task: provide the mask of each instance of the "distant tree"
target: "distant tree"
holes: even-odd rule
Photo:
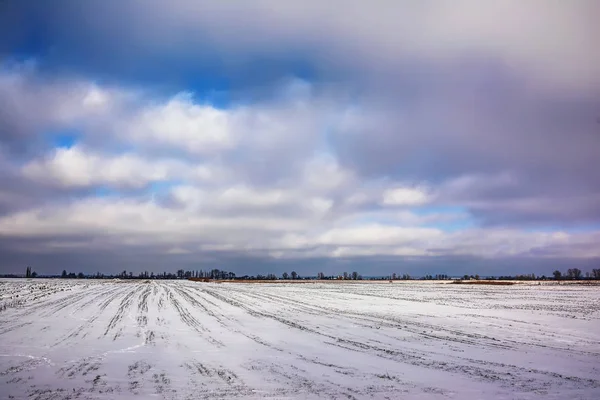
[[[179,269],[178,271],[177,269],[177,277],[180,279],[182,279],[184,275],[184,271],[183,269]]]
[[[571,268],[573,269],[568,269],[567,274],[570,279],[580,279],[581,277],[582,272],[580,269],[576,268]]]
[[[352,271],[352,280],[357,280],[358,278],[358,272],[354,271],[353,273]]]
[[[287,280],[289,277],[288,273],[286,272],[285,271],[282,275],[282,278],[285,280]]]
[[[37,272],[33,271],[31,274],[31,278],[36,278],[38,276]]]
[[[480,277],[477,273],[475,276],[476,281],[477,280],[481,279],[480,278]]]
[[[298,278],[298,273],[297,275],[296,271],[292,271],[291,274],[292,279],[295,280]]]
[[[77,278],[82,279],[84,278],[84,275],[81,271],[79,274],[78,272]]]
[[[562,276],[562,274],[559,270],[555,270],[553,273],[554,279],[556,280],[560,280]]]
[[[600,269],[593,269],[592,271],[592,275],[594,279],[600,279]]]
[[[31,276],[31,267],[28,266],[26,269],[26,278],[30,278]]]
[[[61,276],[63,278],[67,278],[67,271],[65,270],[63,270]]]
[[[393,273],[391,278],[393,279],[391,280],[396,280],[397,278],[397,277],[396,273]]]
[[[343,272],[343,279],[346,280],[348,279],[348,272]]]

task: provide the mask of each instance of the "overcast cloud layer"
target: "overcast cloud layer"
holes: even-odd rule
[[[245,1],[128,1],[51,2],[6,1],[0,7],[0,272],[20,272],[28,263],[41,273],[140,270],[171,271],[181,267],[233,269],[237,274],[279,272],[293,268],[302,275],[357,270],[364,275],[395,273],[500,274],[544,272],[576,266],[588,271],[600,263],[600,57],[597,49],[600,9],[598,1],[505,1],[495,4],[477,1],[315,2]]]

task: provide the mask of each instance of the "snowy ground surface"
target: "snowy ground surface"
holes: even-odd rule
[[[0,280],[0,399],[114,399],[283,398],[400,399],[600,399],[600,287],[565,286],[479,286],[430,283],[358,283],[252,284],[143,281],[21,280]]]

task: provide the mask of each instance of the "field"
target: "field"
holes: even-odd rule
[[[116,399],[283,398],[398,399],[600,399],[600,286],[516,285],[511,286],[457,285],[424,282],[380,283],[237,284],[172,281],[0,280],[0,399]]]

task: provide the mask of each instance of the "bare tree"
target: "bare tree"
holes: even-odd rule
[[[298,278],[298,274],[294,271],[292,271],[291,274],[292,279],[295,280]]]
[[[556,280],[560,280],[562,276],[562,273],[560,271],[556,270],[553,273],[554,279]]]
[[[352,280],[357,280],[358,278],[358,274],[355,270],[353,273],[352,271]]]
[[[582,272],[580,269],[576,268],[571,268],[573,269],[568,269],[567,274],[570,279],[580,279],[582,274]]]
[[[289,277],[288,273],[286,272],[285,271],[282,275],[282,278],[285,280],[287,280]]]

